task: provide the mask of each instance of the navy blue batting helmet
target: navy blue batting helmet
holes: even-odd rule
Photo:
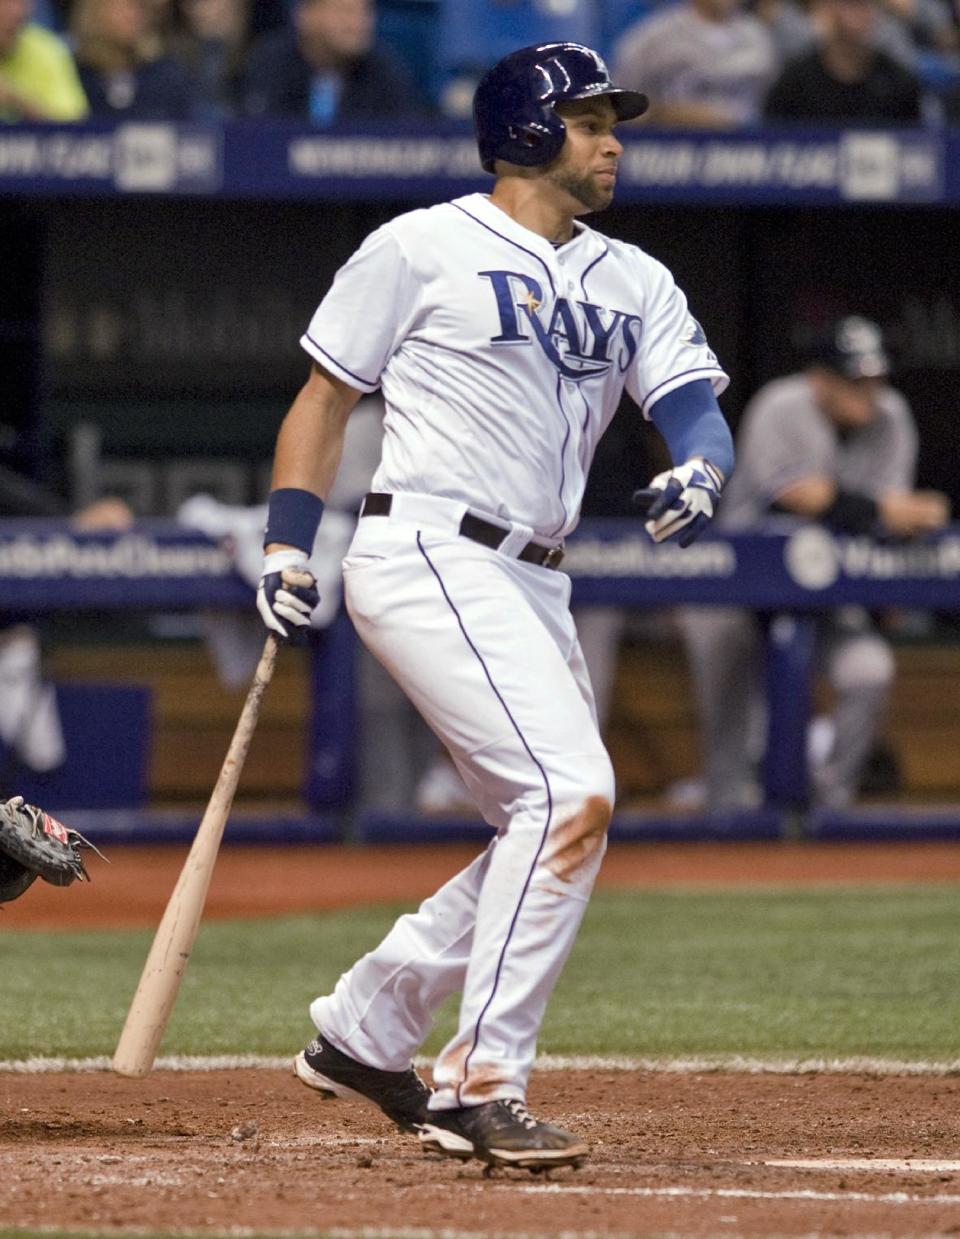
[[[615,87],[605,63],[595,51],[573,42],[554,42],[525,47],[504,57],[483,76],[476,90],[473,107],[474,122],[481,163],[486,171],[493,172],[496,158],[526,167],[549,163],[559,154],[565,139],[565,125],[553,108],[558,102],[604,96],[610,98],[619,121],[635,118],[648,109],[648,99],[641,93]]]

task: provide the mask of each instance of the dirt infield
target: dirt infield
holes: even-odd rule
[[[594,1151],[586,1167],[541,1178],[511,1172],[484,1179],[480,1165],[429,1160],[373,1109],[321,1101],[284,1072],[262,1069],[194,1073],[159,1071],[136,1083],[105,1073],[0,1076],[0,1226],[163,1232],[251,1230],[261,1234],[340,1230],[342,1239],[398,1231],[413,1239],[518,1235],[557,1236],[943,1236],[960,1234],[960,1075],[678,1073],[613,1070],[540,1071],[531,1083],[531,1107],[585,1135]],[[210,917],[266,916],[425,895],[470,859],[476,848],[233,848],[223,851],[207,906]],[[948,845],[619,845],[612,846],[601,877],[605,887],[960,881],[960,848]],[[110,867],[95,863],[92,885],[63,892],[37,885],[3,914],[3,929],[155,925],[185,857],[184,849],[112,849]],[[814,1162],[812,1168],[770,1163],[797,1158]]]
[[[960,1079],[929,1077],[698,1075],[597,1072],[542,1073],[532,1083],[531,1105],[588,1137],[595,1152],[582,1171],[557,1171],[547,1180],[516,1171],[484,1179],[480,1166],[424,1158],[413,1137],[401,1135],[368,1107],[321,1101],[283,1072],[263,1070],[179,1074],[159,1071],[138,1083],[103,1074],[0,1077],[0,1220],[25,1227],[145,1228],[152,1233],[246,1227],[263,1233],[344,1228],[349,1231],[421,1228],[431,1234],[624,1235],[955,1235],[960,1229],[960,1163],[945,1161],[960,1153]],[[829,1158],[839,1162],[863,1158],[925,1159],[909,1169],[797,1168],[764,1164],[786,1158]]]
[[[355,904],[424,898],[477,855],[479,845],[448,845],[435,847],[225,847],[218,859],[204,915],[209,919],[248,918],[339,908]],[[853,844],[763,843],[697,844],[614,844],[604,860],[598,885],[610,888],[759,884],[960,882],[960,845],[943,843]],[[127,847],[108,848],[110,865],[91,859],[92,883],[63,892],[38,881],[23,898],[5,908],[0,929],[45,929],[156,926],[185,859],[184,847]]]

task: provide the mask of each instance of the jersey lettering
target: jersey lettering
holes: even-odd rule
[[[586,301],[570,302],[566,297],[556,297],[548,324],[540,313],[545,301],[542,287],[536,279],[524,273],[501,270],[485,270],[477,274],[489,281],[495,296],[501,332],[489,340],[494,345],[528,344],[535,340],[551,362],[564,377],[577,382],[606,373],[615,362],[621,373],[625,371],[636,353],[642,321],[639,316],[605,308]],[[532,337],[523,329],[528,326],[532,329]]]

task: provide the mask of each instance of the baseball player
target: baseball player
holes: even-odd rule
[[[915,425],[905,398],[886,382],[891,367],[878,326],[859,316],[848,316],[835,322],[813,348],[809,366],[802,372],[776,379],[760,389],[746,409],[738,438],[738,469],[725,497],[719,526],[728,531],[761,526],[774,515],[817,521],[839,533],[909,537],[942,527],[949,515],[944,495],[913,490],[918,445]],[[683,609],[682,617],[701,716],[706,764],[706,799],[712,811],[729,812],[756,804],[755,754],[751,734],[756,702],[762,700],[762,652],[760,623],[754,613],[736,608]],[[895,673],[892,651],[863,608],[849,607],[820,620],[817,637],[817,658],[834,691],[833,740],[825,761],[812,770],[813,800],[823,807],[842,807],[854,800]]]
[[[532,1170],[580,1163],[589,1151],[581,1138],[531,1116],[523,1102],[545,1006],[574,940],[603,852],[614,796],[613,772],[597,728],[591,688],[568,608],[571,581],[559,570],[565,538],[575,527],[591,456],[625,389],[665,435],[675,464],[639,492],[651,537],[689,542],[710,521],[733,459],[731,437],[715,398],[728,381],[669,271],[638,248],[602,236],[577,219],[612,202],[621,149],[614,126],[644,112],[645,96],[615,88],[599,55],[575,43],[552,43],[518,50],[494,65],[476,89],[474,112],[481,164],[497,178],[492,190],[402,215],[372,233],[338,274],[301,340],[314,366],[279,430],[258,606],[267,626],[284,637],[305,626],[318,596],[302,572],[338,461],[345,420],[361,394],[381,386],[386,408],[383,455],[343,566],[347,607],[360,637],[397,680],[448,750],[496,837],[477,859],[395,928],[310,1008],[318,1036],[295,1061],[298,1078],[324,1093],[372,1100],[434,1154]],[[410,1065],[442,1001],[462,990],[458,1029],[436,1060],[432,1093]]]

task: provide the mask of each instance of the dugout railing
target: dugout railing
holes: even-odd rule
[[[618,823],[618,833],[650,837],[776,836],[793,833],[882,836],[904,830],[932,835],[960,835],[960,808],[900,810],[873,808],[842,814],[809,814],[806,777],[806,736],[811,700],[813,628],[817,614],[853,604],[880,609],[894,607],[960,613],[960,525],[913,543],[884,543],[865,538],[837,537],[816,526],[800,526],[758,534],[704,537],[685,551],[670,543],[654,545],[635,522],[586,520],[570,541],[565,566],[572,578],[574,604],[660,609],[682,605],[740,605],[766,613],[768,731],[762,809],[725,820],[697,815],[678,817],[654,813]],[[175,612],[216,609],[252,611],[253,591],[235,570],[229,548],[170,522],[142,522],[126,533],[80,533],[61,521],[0,521],[0,607],[9,616],[91,613],[111,615],[132,611]],[[233,830],[249,837],[335,838],[349,827],[355,838],[372,840],[461,837],[478,829],[460,822],[417,823],[406,816],[353,821],[356,745],[362,741],[355,671],[356,639],[343,612],[317,636],[310,655],[310,707],[303,813],[267,814]],[[182,837],[187,828],[180,813],[151,818],[139,805],[99,817],[126,837]],[[115,756],[132,740],[129,721],[118,716],[113,738]],[[136,671],[118,660],[117,680],[137,681]]]

